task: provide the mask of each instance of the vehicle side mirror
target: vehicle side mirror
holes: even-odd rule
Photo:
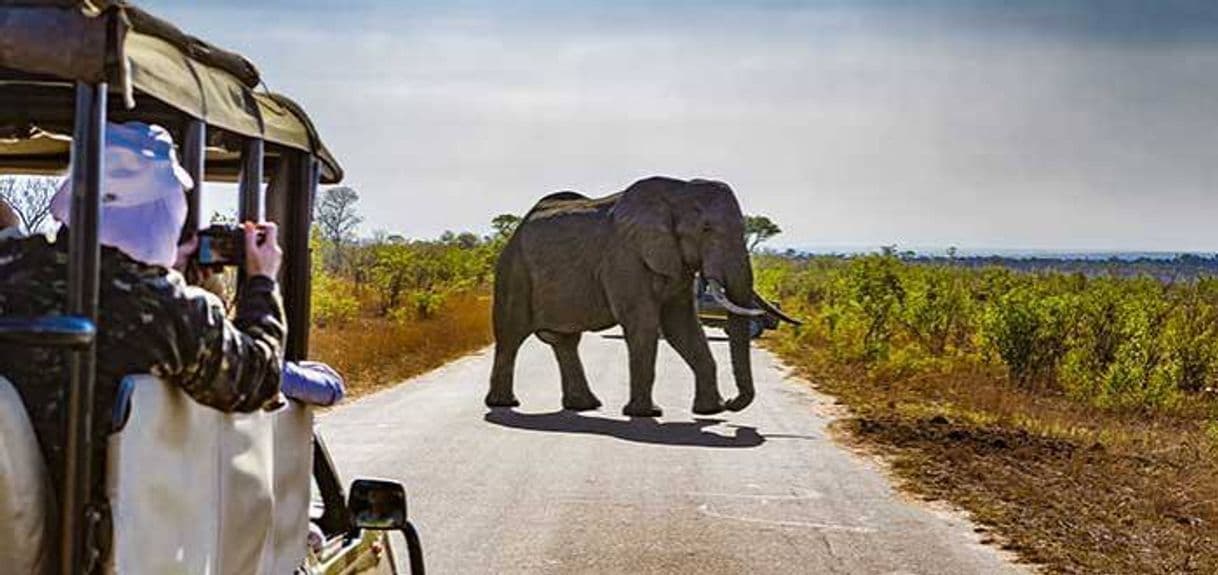
[[[407,527],[407,506],[405,489],[400,483],[392,481],[367,479],[358,479],[353,482],[349,491],[348,508],[355,526],[362,529],[381,530],[401,530]]]
[[[356,479],[349,488],[348,508],[354,527],[372,530],[401,531],[405,538],[411,575],[425,575],[425,571],[422,548],[418,532],[408,519],[405,489],[399,482],[369,479]]]

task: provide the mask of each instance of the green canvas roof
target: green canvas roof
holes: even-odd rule
[[[65,81],[108,82],[113,98],[119,98],[129,109],[148,96],[182,113],[229,132],[313,153],[322,163],[322,182],[335,183],[342,179],[342,168],[322,143],[311,121],[301,108],[285,96],[258,90],[262,80],[256,67],[241,55],[218,48],[181,31],[177,27],[121,0],[0,0],[0,70],[11,71],[0,76],[0,87],[14,83]],[[46,151],[56,144],[45,141],[29,147]]]

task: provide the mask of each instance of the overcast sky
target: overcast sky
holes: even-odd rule
[[[775,245],[798,247],[880,245],[1107,250],[1218,250],[1218,3],[1200,1],[840,2],[613,1],[479,2],[145,0],[141,4],[200,37],[242,53],[258,64],[268,85],[301,101],[346,169],[347,183],[360,191],[365,232],[380,229],[428,238],[448,229],[484,230],[498,212],[524,213],[538,197],[564,188],[603,196],[651,174],[720,178],[733,186],[747,212],[768,214],[785,229]]]

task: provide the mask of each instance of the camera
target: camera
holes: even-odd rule
[[[206,266],[239,266],[244,263],[245,253],[245,239],[244,230],[241,226],[233,225],[214,224],[209,227],[198,232],[198,248],[196,254],[196,260],[199,265]],[[259,228],[257,241],[260,246],[265,240],[265,231]]]

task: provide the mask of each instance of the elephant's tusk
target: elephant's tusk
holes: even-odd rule
[[[756,304],[768,313],[775,316],[779,319],[792,325],[798,326],[802,325],[802,322],[787,315],[775,306],[754,292]]]
[[[712,298],[730,313],[735,315],[751,317],[758,317],[763,316],[767,313],[762,310],[746,308],[734,304],[725,294],[723,286],[716,280],[710,279],[707,283],[707,289]]]

